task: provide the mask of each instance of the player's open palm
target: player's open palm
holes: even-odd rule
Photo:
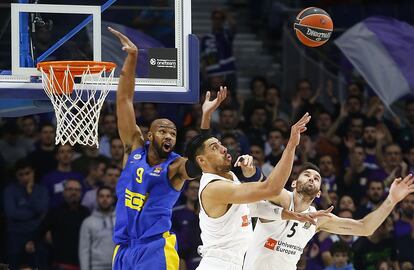
[[[334,207],[332,206],[325,210],[320,210],[315,212],[301,213],[296,213],[297,217],[296,217],[298,221],[303,222],[308,222],[312,224],[316,225],[316,219],[320,218],[321,217],[329,217],[329,215],[333,209]]]
[[[306,125],[308,124],[311,118],[312,117],[308,114],[310,113],[305,113],[302,118],[291,127],[291,132],[289,141],[295,146],[295,147],[299,145],[300,141],[300,137],[301,133],[305,132],[307,129]]]
[[[217,96],[214,100],[210,100],[211,94],[210,90],[209,92],[208,90],[206,94],[205,100],[202,106],[202,110],[204,113],[211,114],[216,110],[225,99],[227,96],[227,87],[225,87],[221,86],[219,91],[217,92]]]
[[[135,54],[139,51],[138,50],[136,46],[133,42],[129,40],[129,38],[124,35],[120,32],[110,27],[108,27],[108,30],[117,37],[120,41],[122,45],[122,50],[126,51],[129,54]]]
[[[408,174],[404,179],[400,178],[396,178],[392,184],[390,188],[389,196],[393,203],[397,203],[404,199],[407,195],[414,192],[414,178],[412,174]]]

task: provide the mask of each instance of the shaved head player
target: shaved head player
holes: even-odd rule
[[[138,49],[126,36],[115,30],[108,28],[120,41],[123,49],[127,54],[121,73],[116,98],[119,134],[125,149],[123,164],[124,168],[117,185],[116,192],[118,199],[116,207],[116,221],[113,239],[116,245],[113,258],[113,269],[117,270],[126,269],[137,269],[178,270],[179,260],[176,248],[176,235],[170,234],[172,209],[179,196],[185,180],[193,178],[198,175],[192,175],[188,160],[173,152],[176,143],[177,129],[174,123],[167,119],[158,119],[153,121],[147,134],[148,142],[144,140],[142,132],[136,124],[133,103],[133,99],[135,83],[135,72],[138,53]],[[213,108],[216,102],[220,103],[223,95],[219,94],[217,98],[209,103]]]

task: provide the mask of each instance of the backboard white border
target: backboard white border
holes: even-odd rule
[[[28,81],[30,81],[30,76],[41,76],[40,72],[35,68],[24,68],[20,67],[20,48],[19,33],[20,26],[19,13],[24,12],[52,13],[75,14],[89,14],[93,16],[93,46],[94,50],[93,61],[101,61],[101,35],[97,34],[101,32],[101,6],[65,5],[35,4],[15,4],[11,3],[12,33],[12,76],[28,76]],[[160,79],[144,78],[135,80],[135,85],[140,86],[140,90],[147,91],[164,91],[161,86],[167,86],[171,91],[184,92],[188,90],[189,84],[189,44],[187,39],[191,32],[191,1],[185,0],[175,0],[175,46],[177,49],[177,80],[167,79]],[[117,83],[117,78],[115,78],[113,83]]]
[[[93,61],[101,61],[101,6],[63,5],[35,4],[15,4],[11,3],[11,17],[12,51],[12,75],[35,75],[39,76],[42,74],[35,68],[22,68],[20,65],[20,36],[19,38],[20,30],[20,23],[19,14],[22,12],[52,13],[71,14],[88,14],[93,16]]]

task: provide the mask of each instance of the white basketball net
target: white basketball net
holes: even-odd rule
[[[100,113],[102,106],[109,91],[109,87],[113,80],[115,68],[107,72],[104,68],[101,72],[92,74],[88,66],[80,77],[80,83],[73,85],[73,93],[65,93],[70,81],[74,82],[73,76],[68,65],[64,73],[63,86],[51,82],[56,79],[53,67],[49,67],[50,76],[41,68],[42,78],[42,83],[45,92],[51,100],[55,111],[57,122],[57,126],[55,144],[63,144],[70,143],[72,146],[77,143],[84,145],[94,146],[99,147],[98,126]],[[61,89],[54,89],[57,87]]]

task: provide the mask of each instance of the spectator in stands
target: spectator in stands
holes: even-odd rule
[[[71,179],[65,181],[63,195],[65,201],[49,211],[43,221],[39,231],[39,235],[41,239],[45,239],[46,243],[50,245],[52,268],[53,270],[68,269],[79,269],[78,249],[79,247],[79,234],[81,225],[84,219],[89,216],[89,210],[81,205],[80,203],[82,187],[79,181]]]
[[[124,154],[124,149],[123,144],[119,136],[114,136],[116,137],[111,138],[110,143],[110,149],[111,157],[110,164],[113,165],[117,166],[120,168],[124,167],[122,166]]]
[[[252,111],[252,113],[246,123],[244,131],[251,144],[257,144],[263,147],[266,140],[268,125],[267,113],[264,107],[256,103],[256,107]]]
[[[97,182],[99,187],[104,186],[108,187],[115,191],[116,185],[117,182],[121,172],[120,168],[118,166],[110,165],[106,167],[104,174],[101,181]],[[83,197],[82,201],[82,205],[86,207],[91,211],[97,209],[97,199],[96,199],[98,188],[94,188],[94,189],[87,191]]]
[[[154,120],[159,117],[158,116],[157,105],[154,103],[142,103],[141,108],[141,115],[138,117],[137,122],[138,123],[142,124],[140,125],[150,126],[150,125],[152,122]]]
[[[410,147],[410,146],[414,145],[414,98],[412,97],[411,97],[406,99],[405,106],[405,118],[398,131],[396,134],[392,134],[394,135],[397,142],[404,148]]]
[[[200,42],[201,54],[200,52],[202,76],[206,81],[208,77],[216,75],[225,76],[226,84],[236,95],[237,83],[235,59],[233,53],[233,43],[236,32],[236,22],[231,14],[225,12],[222,10],[216,9],[211,12],[212,28],[212,32],[203,36]]]
[[[41,126],[40,131],[40,135],[38,143],[37,142],[35,146],[35,150],[28,155],[28,159],[32,165],[35,170],[36,174],[36,179],[40,180],[43,176],[52,171],[57,167],[57,161],[55,157],[56,153],[55,138],[55,127],[50,123],[46,123]]]
[[[381,180],[371,179],[367,185],[368,189],[366,194],[367,196],[367,200],[362,202],[357,210],[356,214],[356,218],[361,218],[368,214],[377,208],[381,203],[384,197],[385,193],[385,189],[384,182]]]
[[[364,148],[358,144],[351,148],[349,155],[350,166],[345,168],[344,182],[345,192],[349,193],[355,201],[355,203],[359,205],[361,199],[365,197],[365,193],[368,182],[368,179],[372,172],[372,170],[367,167],[364,162],[366,158],[365,156]]]
[[[79,238],[79,252],[80,270],[98,270],[111,269],[113,251],[115,246],[112,241],[113,229],[115,223],[114,200],[114,192],[110,187],[99,187],[97,191],[97,209],[93,211],[91,215],[84,220],[81,226]]]
[[[410,194],[405,198],[404,198],[400,205],[400,216],[399,220],[396,221],[394,225],[394,232],[396,237],[399,237],[404,235],[409,234],[414,230],[411,226],[414,222],[414,194]]]
[[[332,129],[333,124],[332,115],[326,111],[322,111],[317,117],[316,121],[316,125],[317,131],[312,138],[315,143],[316,147],[316,152],[320,155],[330,154],[333,157],[338,157],[333,160],[336,166],[339,162],[338,158],[339,156],[339,151],[337,146],[341,143],[340,137],[335,134],[336,128]]]
[[[222,107],[219,112],[219,121],[217,127],[213,131],[214,135],[221,139],[224,133],[232,133],[236,137],[241,149],[241,153],[249,153],[249,141],[247,137],[243,131],[238,128],[239,122],[239,118],[237,112],[237,110],[231,107]]]
[[[48,192],[44,187],[35,183],[35,172],[30,163],[26,160],[18,160],[15,166],[15,176],[17,181],[8,185],[4,191],[4,207],[7,225],[7,247],[8,259],[11,269],[18,269],[21,265],[26,264],[35,267],[36,261],[32,242],[38,229],[42,219],[46,213],[48,208]]]
[[[222,142],[223,146],[227,148],[227,151],[231,156],[234,161],[241,155],[241,149],[239,141],[238,141],[236,136],[232,133],[224,133],[220,140]]]
[[[59,205],[63,202],[63,194],[65,181],[71,179],[75,179],[82,183],[83,176],[77,172],[72,170],[72,161],[74,153],[72,147],[68,144],[64,145],[59,145],[56,154],[56,158],[58,162],[56,170],[53,171],[45,175],[42,180],[42,184],[47,188],[49,193],[50,201],[49,207],[51,208],[55,207]]]
[[[20,126],[22,134],[21,138],[26,141],[26,143],[30,145],[34,148],[35,143],[37,142],[39,138],[38,129],[38,124],[34,116],[30,115],[31,116],[25,116],[21,118]]]
[[[357,114],[362,113],[363,106],[363,102],[361,97],[357,96],[355,96],[349,95],[346,100],[346,104],[347,110],[349,114]]]
[[[284,148],[284,144],[286,139],[286,135],[285,134],[282,130],[275,128],[273,128],[268,132],[267,137],[266,148],[271,149],[267,151],[271,152],[266,156],[265,160],[269,162],[272,166],[276,166],[282,155]]]
[[[383,166],[387,177],[384,181],[386,186],[389,187],[391,183],[390,177],[397,177],[406,176],[408,173],[408,165],[403,159],[401,147],[397,144],[393,143],[384,147],[384,151]]]
[[[315,92],[309,80],[305,79],[302,79],[297,82],[296,87],[296,91],[294,96],[292,99],[291,104],[292,108],[291,119],[294,123],[302,115],[308,111],[312,116],[317,116],[320,112],[324,110],[323,106],[317,102],[321,90],[320,88]],[[316,121],[311,121],[307,131],[307,135],[313,135],[316,129]]]
[[[0,154],[5,162],[6,169],[12,169],[12,168],[17,160],[24,158],[33,150],[33,145],[29,144],[26,140],[23,140],[20,136],[18,128],[15,123],[10,121],[5,124],[2,128],[2,136],[0,140]]]
[[[113,113],[109,113],[102,116],[101,129],[102,135],[100,136],[99,143],[99,153],[109,158],[111,157],[110,150],[110,139],[117,134],[117,122],[116,115],[112,114]]]
[[[333,159],[331,155],[323,155],[319,157],[318,162],[318,166],[320,169],[320,174],[322,178],[322,184],[327,191],[330,192],[337,192],[338,188],[336,172],[336,170],[333,163]]]
[[[250,82],[250,92],[251,90],[250,98],[245,101],[244,104],[243,111],[243,115],[246,120],[248,120],[254,108],[257,107],[257,104],[265,105],[265,95],[267,87],[267,79],[261,76],[257,76],[252,78]]]
[[[362,136],[364,132],[364,125],[365,119],[366,117],[362,114],[351,114],[345,119],[344,124],[341,129],[341,133],[342,133],[344,137],[348,137],[348,139],[352,139],[356,142],[361,143],[362,141]],[[344,115],[348,115],[347,111]]]
[[[270,85],[266,90],[264,97],[264,98],[266,105],[266,109],[269,115],[270,115],[270,119],[273,121],[279,118],[283,119],[287,121],[290,119],[288,115],[283,111],[282,111],[280,99],[280,91],[278,86],[274,85]]]
[[[354,255],[354,266],[356,270],[378,269],[375,267],[380,260],[384,260],[392,262],[394,269],[399,269],[398,264],[397,248],[395,240],[391,238],[392,224],[392,220],[389,216],[383,223],[371,236],[365,237],[360,237],[354,244],[352,248]]]
[[[184,153],[184,151],[186,148],[187,143],[194,137],[199,134],[199,132],[196,128],[190,127],[186,129],[184,133],[184,137],[182,141],[180,144],[180,153]],[[177,142],[178,144],[178,141],[181,141],[181,140],[177,140]]]
[[[414,241],[414,219],[413,217],[410,221],[411,228],[411,232],[400,236],[397,241],[397,249],[399,252],[399,260],[401,264],[401,268],[402,270],[409,269],[414,269],[414,255],[413,251]]]
[[[88,173],[89,167],[89,161],[92,160],[97,160],[101,162],[109,163],[109,158],[99,153],[99,149],[94,146],[80,146],[82,154],[77,158],[73,161],[72,166],[74,171],[81,173],[83,175],[87,175]]]
[[[259,168],[260,168],[263,174],[267,177],[273,169],[275,167],[270,164],[270,163],[265,161],[265,156],[263,147],[259,145],[252,144],[250,147],[250,154],[254,159],[254,165]]]
[[[330,253],[332,257],[333,262],[331,266],[325,268],[325,270],[354,270],[353,264],[349,263],[350,257],[350,249],[347,243],[346,243],[342,241],[339,241],[334,243],[333,244],[330,249]]]
[[[414,173],[414,145],[411,146],[407,148],[406,147],[405,154],[405,159],[407,160],[408,164],[408,172],[410,173]]]
[[[97,188],[102,180],[106,168],[106,164],[103,160],[95,159],[91,159],[88,163],[88,167],[89,169],[87,174],[83,181],[83,193],[84,193],[90,190]]]
[[[367,166],[368,166],[372,169],[379,169],[381,164],[381,162],[379,154],[377,150],[381,148],[382,147],[377,144],[382,144],[382,141],[377,138],[378,131],[376,125],[376,121],[372,119],[371,121],[366,121],[364,125],[363,133],[362,142],[366,156],[365,162]]]
[[[339,211],[341,211],[343,209],[351,211],[351,213],[354,213],[356,210],[356,206],[354,201],[352,197],[348,195],[342,195],[340,199],[339,198],[338,207]]]
[[[195,180],[193,181],[189,181],[183,193],[186,199],[185,205],[178,206],[173,209],[172,220],[172,230],[177,234],[178,251],[180,258],[185,261],[179,262],[187,267],[182,269],[192,270],[196,269],[201,259],[201,258],[197,252],[197,247],[202,244],[200,236],[199,220],[198,216],[199,210],[198,194],[199,186],[199,182]]]

